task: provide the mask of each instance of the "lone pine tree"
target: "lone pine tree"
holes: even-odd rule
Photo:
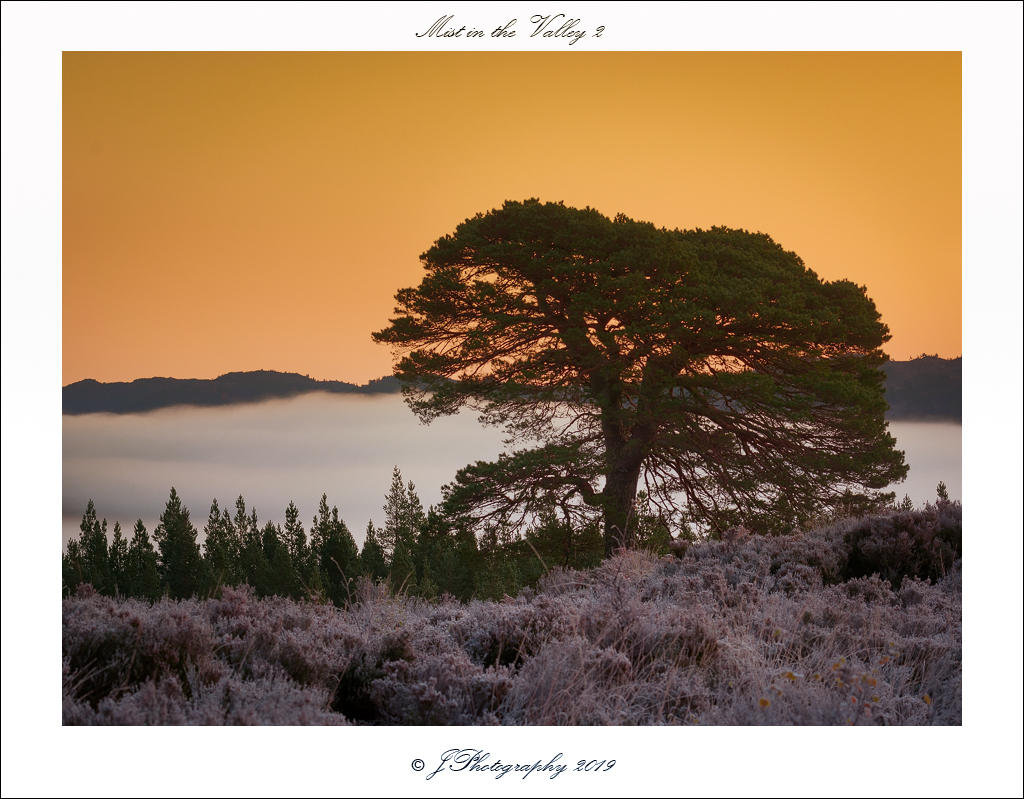
[[[666,230],[619,215],[613,221],[596,211],[528,199],[468,219],[421,256],[426,275],[418,287],[399,290],[391,326],[372,335],[375,341],[393,346],[399,358],[395,368],[410,406],[424,422],[468,406],[480,411],[484,422],[504,425],[512,441],[533,445],[463,469],[446,491],[446,505],[479,525],[526,523],[551,506],[565,518],[602,519],[606,552],[631,540],[634,502],[641,481],[652,504],[714,531],[739,523],[768,532],[843,501],[878,502],[890,496],[879,491],[906,476],[907,467],[886,426],[881,347],[890,336],[865,288],[845,280],[825,282],[767,235],[719,227],[708,230]]]

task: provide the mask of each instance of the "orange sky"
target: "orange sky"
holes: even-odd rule
[[[154,376],[214,377],[227,371],[273,369],[361,383],[390,372],[391,354],[369,337],[388,323],[396,290],[420,281],[419,254],[473,213],[533,196],[680,228],[723,225],[767,232],[825,279],[847,278],[866,285],[894,336],[886,350],[899,360],[923,353],[961,356],[961,55],[957,53],[212,53],[65,53],[63,57],[63,384],[86,378],[115,381]]]

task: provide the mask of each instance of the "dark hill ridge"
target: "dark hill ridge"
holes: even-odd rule
[[[886,398],[890,406],[887,419],[910,419],[962,421],[962,358],[945,359],[934,356],[923,355],[918,358],[907,361],[890,361],[883,368],[887,375],[886,384]]]
[[[62,408],[64,414],[74,415],[97,412],[132,413],[179,405],[214,406],[254,402],[275,398],[284,398],[315,392],[355,394],[379,394],[400,392],[400,385],[396,377],[389,376],[370,381],[365,387],[340,381],[318,381],[299,374],[260,370],[262,371],[228,373],[215,379],[142,378],[131,382],[101,383],[90,378],[63,387]]]
[[[401,387],[396,377],[388,376],[370,381],[365,387],[340,381],[318,381],[299,374],[263,370],[251,372],[232,372],[213,379],[142,378],[128,383],[103,383],[88,379],[63,387],[63,413],[70,415],[100,412],[117,413],[137,413],[177,405],[216,406],[290,397],[317,391],[344,394],[397,394]],[[892,361],[885,365],[890,419],[927,419],[961,421],[961,402],[962,387],[961,358],[945,360],[931,355],[908,361]]]

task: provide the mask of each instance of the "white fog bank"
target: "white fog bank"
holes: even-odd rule
[[[261,522],[271,519],[282,524],[288,502],[294,500],[307,530],[324,492],[361,545],[368,520],[383,523],[382,505],[396,464],[407,481],[412,480],[425,507],[440,502],[442,485],[452,481],[458,469],[476,460],[494,460],[503,449],[501,430],[482,427],[472,411],[437,420],[428,426],[420,424],[398,394],[373,397],[309,394],[297,398],[218,408],[179,407],[132,415],[95,414],[63,417],[63,543],[75,536],[88,500],[93,498],[99,517],[108,519],[110,532],[116,519],[129,537],[135,520],[142,517],[151,533],[174,485],[201,535],[214,497],[231,512],[240,493],[250,509],[255,506]],[[900,422],[890,426],[912,469],[906,483],[893,487],[899,499],[907,492],[917,505],[935,498],[935,485],[943,479],[953,499],[961,498],[961,426],[951,424]]]
[[[962,425],[953,423],[900,421],[890,423],[890,432],[896,439],[898,449],[903,450],[910,469],[908,476],[904,482],[890,487],[890,491],[895,491],[899,501],[907,493],[918,508],[926,501],[934,502],[936,498],[936,486],[941,481],[945,482],[950,499],[962,500]]]
[[[294,500],[307,530],[324,492],[361,545],[368,520],[382,524],[384,497],[391,485],[393,467],[397,465],[406,481],[412,480],[425,507],[440,502],[442,485],[452,481],[458,469],[476,460],[494,460],[503,448],[501,430],[481,426],[471,411],[421,425],[398,394],[373,397],[309,394],[297,398],[218,408],[181,407],[131,415],[95,414],[63,418],[63,542],[76,535],[88,499],[94,499],[99,517],[119,521],[129,534],[135,519],[142,517],[151,533],[174,485],[201,536],[213,498],[233,512],[236,497],[243,495],[250,510],[254,505],[261,522],[271,519],[283,525],[285,508]]]

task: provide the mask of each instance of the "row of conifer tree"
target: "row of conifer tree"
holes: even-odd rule
[[[395,467],[390,490],[385,497],[383,527],[369,522],[361,552],[347,526],[324,494],[307,535],[293,501],[286,510],[284,526],[268,521],[260,526],[255,509],[248,510],[242,495],[236,501],[233,514],[213,499],[205,529],[205,542],[200,546],[197,530],[174,487],[151,537],[141,519],[136,522],[130,541],[117,522],[109,539],[106,519],[100,521],[91,499],[82,518],[80,539],[69,541],[63,559],[63,594],[68,597],[86,582],[101,594],[155,600],[167,596],[173,599],[217,596],[221,587],[248,584],[257,595],[332,602],[342,608],[352,601],[361,577],[390,587],[393,592],[433,599],[447,593],[461,600],[515,595],[523,586],[534,583],[549,567],[590,568],[598,563],[603,553],[602,537],[596,523],[575,529],[552,514],[521,536],[510,530],[491,529],[479,538],[467,525],[432,507],[425,512],[412,482],[404,483],[399,468]],[[647,545],[667,551],[668,531],[653,529],[645,537]]]

